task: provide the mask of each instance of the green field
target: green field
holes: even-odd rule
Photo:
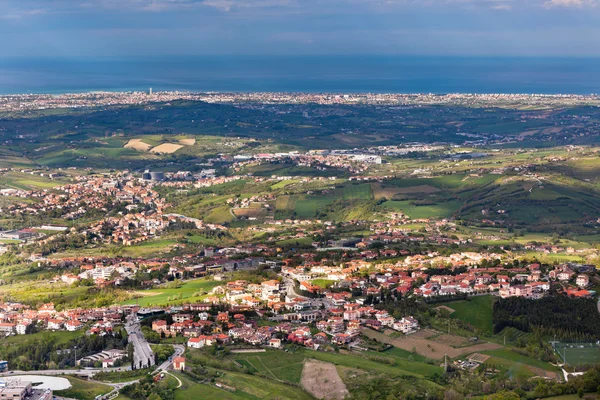
[[[320,352],[304,349],[301,351],[305,356],[319,360],[333,363],[337,365],[353,368],[359,367],[363,369],[394,376],[410,375],[421,378],[429,376],[437,372],[441,372],[441,367],[416,361],[410,361],[405,358],[392,353],[377,353],[369,352],[353,354],[344,354]],[[368,355],[378,358],[389,358],[393,363],[377,361],[368,358]]]
[[[180,288],[159,288],[148,290],[133,293],[141,297],[126,301],[122,304],[137,304],[143,307],[163,305],[172,305],[187,302],[200,302],[206,296],[199,293],[203,292],[207,292],[223,283],[221,282],[203,279],[184,282]]]
[[[183,374],[176,374],[183,382],[183,387],[175,392],[175,400],[200,399],[233,400],[253,399],[257,400],[264,399],[299,400],[311,400],[311,396],[298,387],[280,383],[272,379],[232,372],[225,372],[217,381],[222,382],[230,387],[235,388],[235,391],[230,391],[218,388],[210,384],[202,384],[193,382]]]
[[[50,332],[52,331],[42,331],[26,335],[19,335],[11,336],[0,339],[0,345],[20,344],[29,343],[39,339],[45,342],[52,341],[57,344],[62,344],[85,335],[85,329],[73,332],[67,331]]]
[[[594,343],[559,343],[554,347],[557,355],[564,362],[569,365],[595,364],[600,363],[600,347]]]
[[[383,207],[394,211],[400,211],[413,219],[440,218],[449,218],[460,208],[461,202],[454,200],[440,203],[433,205],[418,205],[410,204],[413,202],[408,200],[402,201],[395,201],[387,201],[382,204]]]
[[[494,296],[488,295],[490,296],[475,296],[465,300],[447,303],[443,304],[455,310],[451,315],[452,318],[456,318],[466,322],[486,334],[490,334],[493,332],[492,313],[492,308],[494,300]]]
[[[72,387],[66,390],[58,391],[54,391],[54,395],[81,400],[93,400],[97,396],[107,394],[113,389],[110,386],[100,383],[72,377],[66,377],[71,383]]]
[[[325,279],[315,279],[310,282],[314,285],[322,288],[326,288],[334,284],[337,281]]]
[[[302,372],[304,356],[301,354],[290,353],[284,354],[280,351],[268,351],[264,353],[235,354],[236,361],[247,367],[251,370],[274,378],[281,381],[299,383]]]
[[[500,363],[504,362],[508,365],[515,365],[520,364],[529,365],[534,367],[543,369],[549,371],[557,371],[557,368],[553,366],[549,363],[530,357],[522,355],[514,351],[512,351],[508,348],[503,349],[493,350],[481,352],[484,354],[490,355],[499,360],[496,360]]]

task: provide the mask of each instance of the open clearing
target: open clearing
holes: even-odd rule
[[[153,153],[157,153],[170,154],[174,153],[183,147],[182,145],[175,144],[169,143],[165,143],[155,147],[150,150]]]
[[[131,148],[140,151],[149,151],[152,146],[148,144],[143,142],[142,139],[130,139],[128,143],[124,145],[124,148]]]
[[[374,331],[370,329],[363,329],[362,331],[366,336],[408,351],[414,351],[423,356],[433,359],[439,359],[443,358],[445,354],[452,358],[456,358],[466,354],[490,350],[499,349],[503,347],[494,343],[482,343],[460,347],[452,347],[449,343],[459,346],[466,344],[466,339],[459,336],[443,334],[437,338],[438,332],[425,329],[417,332],[408,336],[403,336],[395,338],[379,332]]]
[[[447,303],[446,307],[455,311],[451,313],[451,317],[459,319],[470,324],[484,333],[491,334],[493,330],[492,316],[493,304],[495,300],[494,296],[477,296],[464,300]]]
[[[196,141],[196,139],[194,138],[188,138],[184,139],[180,139],[179,142],[181,144],[187,146],[191,146],[195,145]]]
[[[315,360],[306,360],[302,372],[301,384],[303,388],[315,397],[319,399],[336,400],[343,400],[349,393],[344,383],[340,377],[334,364]]]
[[[396,193],[406,194],[413,193],[435,193],[440,191],[441,190],[437,188],[430,185],[420,185],[416,186],[399,188],[396,191]]]

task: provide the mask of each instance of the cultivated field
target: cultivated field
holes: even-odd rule
[[[181,144],[187,146],[191,146],[195,145],[196,141],[196,139],[194,138],[188,138],[184,139],[180,139],[179,142]]]
[[[340,377],[334,364],[330,363],[313,360],[305,360],[302,372],[301,384],[304,389],[318,399],[337,400],[343,400],[349,393],[344,383]]]
[[[183,147],[182,145],[175,144],[169,143],[166,143],[159,145],[151,149],[150,152],[154,153],[169,154],[175,153],[177,151]]]
[[[124,145],[124,148],[131,148],[140,151],[147,151],[151,149],[152,147],[151,145],[143,142],[142,139],[130,139],[129,142]]]
[[[493,343],[481,343],[470,345],[467,339],[459,336],[444,334],[440,335],[439,332],[427,329],[421,330],[411,335],[394,338],[387,334],[378,332],[368,329],[364,329],[363,332],[366,336],[408,351],[414,351],[423,356],[433,359],[441,359],[446,355],[451,358],[456,358],[461,356],[467,354],[489,350],[499,349],[503,346]],[[389,331],[390,335],[393,332]]]

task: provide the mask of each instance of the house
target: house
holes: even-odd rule
[[[152,322],[152,330],[155,332],[159,333],[168,330],[168,326],[166,320],[156,320]]]
[[[80,329],[84,326],[81,322],[74,320],[66,323],[65,326],[66,330],[69,331],[73,332],[76,331]]]
[[[332,339],[332,343],[339,345],[343,345],[347,344],[351,341],[352,337],[350,335],[343,333],[338,333],[334,335]]]
[[[63,322],[59,320],[53,319],[49,319],[47,325],[47,329],[52,330],[60,330],[63,326]]]
[[[9,334],[13,333],[15,330],[15,324],[2,322],[1,324],[0,322],[0,332],[1,332],[8,335]]]
[[[583,274],[579,275],[578,275],[576,279],[576,285],[580,287],[584,287],[588,286],[589,282],[589,278],[587,275]]]
[[[275,338],[273,338],[269,340],[269,346],[275,348],[280,348],[281,346],[281,339]]]
[[[206,344],[206,336],[200,336],[198,337],[190,338],[187,343],[188,348],[193,348],[198,349],[204,347]]]
[[[414,317],[410,316],[408,317],[402,318],[402,320],[394,322],[391,327],[396,330],[400,331],[405,334],[408,334],[413,332],[417,330],[419,326],[418,322]]]
[[[173,369],[180,371],[181,371],[185,370],[186,364],[186,360],[184,357],[178,356],[173,359]]]
[[[30,323],[22,321],[23,322],[20,322],[15,326],[17,335],[18,334],[23,335],[27,333],[27,330],[30,325]]]

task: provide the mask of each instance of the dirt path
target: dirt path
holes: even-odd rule
[[[318,399],[333,400],[343,400],[349,393],[343,381],[342,381],[334,364],[313,360],[306,360],[302,371],[301,384],[304,389]]]

